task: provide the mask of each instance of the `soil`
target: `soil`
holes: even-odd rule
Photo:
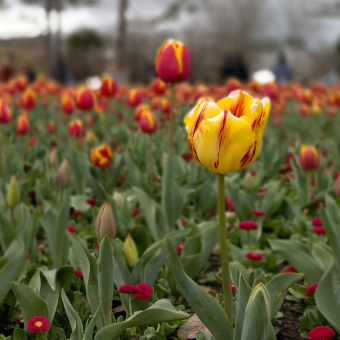
[[[300,323],[299,319],[301,316],[301,314],[296,313],[293,308],[293,303],[289,301],[285,300],[280,310],[283,314],[282,318],[275,319],[271,322],[274,326],[280,329],[279,333],[277,335],[277,340],[304,340],[300,335]]]

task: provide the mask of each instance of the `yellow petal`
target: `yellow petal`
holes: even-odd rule
[[[230,111],[220,111],[220,114],[212,118],[209,118],[202,121],[192,136],[189,136],[189,142],[199,161],[202,165],[211,171],[217,173],[224,174],[228,172],[240,170],[252,164],[255,160],[256,149],[257,145],[252,128],[247,119],[239,118],[235,117]]]
[[[234,116],[239,117],[246,117],[250,124],[253,125],[257,121],[263,110],[263,106],[261,101],[259,99],[255,99],[245,92],[237,90],[230,93],[229,96],[216,103],[223,110],[229,110]]]
[[[217,106],[215,102],[211,101],[207,101],[203,99],[202,99],[197,103],[196,107],[191,110],[184,119],[184,123],[186,124],[189,137],[189,139],[191,135],[195,133],[199,126],[202,121],[208,118],[214,117],[218,115],[221,111],[221,109]]]

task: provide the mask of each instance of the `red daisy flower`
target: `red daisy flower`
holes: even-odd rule
[[[43,333],[49,331],[49,330],[51,326],[50,321],[46,318],[42,316],[35,316],[29,320],[27,326],[28,331],[32,333]]]
[[[335,332],[330,327],[326,326],[321,326],[313,329],[309,332],[308,337],[309,340],[329,340],[333,338],[335,334]]]
[[[318,282],[315,283],[311,285],[306,288],[306,295],[309,296],[313,296],[315,294],[318,284]]]
[[[239,227],[239,229],[244,230],[257,230],[258,228],[258,227],[257,223],[256,223],[252,221],[242,221],[244,222],[240,222]]]

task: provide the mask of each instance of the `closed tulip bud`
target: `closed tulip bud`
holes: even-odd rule
[[[182,82],[188,80],[191,74],[191,57],[190,52],[186,45],[179,41],[175,40],[168,40],[162,45],[158,51],[155,61],[155,66],[158,77],[163,81],[167,83],[175,83]]]
[[[50,152],[49,158],[50,164],[51,167],[55,167],[57,163],[57,149],[55,148],[53,148]]]
[[[80,120],[77,120],[70,122],[69,127],[69,133],[70,137],[74,137],[78,138],[83,136],[85,134],[85,130],[81,121]]]
[[[112,241],[115,237],[116,233],[116,223],[112,208],[110,203],[105,203],[101,208],[97,217],[95,224],[95,232],[98,240],[99,242],[107,235]]]
[[[48,124],[48,132],[51,134],[55,134],[55,133],[57,129],[57,127],[54,121],[49,121]]]
[[[147,134],[152,134],[156,132],[158,128],[158,121],[155,115],[150,111],[143,111],[139,120],[139,124],[141,131]]]
[[[118,192],[115,192],[113,196],[113,200],[115,201],[116,207],[119,211],[121,211],[123,207],[124,203],[124,199],[123,195]]]
[[[2,100],[0,98],[0,124],[7,124],[11,122],[12,120],[12,113],[10,109],[6,103]]]
[[[6,198],[7,205],[11,208],[13,208],[19,204],[20,202],[20,193],[19,186],[17,180],[15,176],[13,176],[9,185],[7,193]]]
[[[22,99],[22,107],[26,110],[33,110],[36,106],[36,95],[31,89],[27,89],[23,94]]]
[[[16,131],[18,135],[26,135],[30,133],[30,124],[28,119],[26,115],[22,115],[18,118],[16,126]]]
[[[114,158],[112,151],[109,145],[105,144],[91,151],[90,159],[92,164],[97,167],[102,168],[108,168],[111,164]]]
[[[17,91],[21,92],[25,91],[26,87],[27,89],[28,84],[27,79],[24,77],[22,76],[18,78],[14,81],[16,88]]]
[[[73,114],[75,110],[75,105],[74,101],[70,95],[68,94],[64,94],[61,99],[61,106],[64,113],[69,116]]]
[[[303,145],[300,150],[300,163],[303,170],[308,171],[314,171],[318,169],[320,165],[320,157],[318,152],[315,147],[306,145]]]
[[[160,101],[160,104],[159,108],[163,114],[167,115],[170,114],[171,109],[171,105],[168,99],[164,98]]]
[[[83,111],[88,111],[92,110],[95,106],[95,99],[94,95],[92,91],[88,89],[83,88],[79,90],[78,91],[76,99],[77,108]]]
[[[221,100],[216,103],[212,101],[200,100],[194,109],[185,117],[184,122],[187,128],[189,144],[198,161],[206,168],[214,173],[223,174],[230,172],[242,170],[252,165],[261,153],[263,140],[263,136],[269,115],[270,109],[270,102],[267,97],[261,100],[255,99],[243,91],[234,91],[227,97]]]
[[[126,101],[126,104],[130,107],[136,107],[142,103],[143,101],[143,97],[141,91],[137,89],[134,89],[129,91]]]
[[[145,104],[140,104],[142,105],[137,106],[135,110],[134,119],[136,122],[140,122],[139,121],[143,112],[146,111],[150,111],[150,106]]]
[[[162,95],[165,92],[166,88],[166,83],[164,83],[161,79],[157,79],[152,83],[151,87],[154,93],[158,95]]]
[[[86,141],[87,145],[92,146],[97,142],[97,138],[94,132],[92,131],[88,131],[87,135],[86,136]]]
[[[59,167],[57,173],[55,181],[56,186],[61,189],[65,189],[66,188],[70,185],[72,172],[71,167],[68,160],[66,158]]]
[[[139,259],[138,255],[138,251],[135,243],[130,235],[128,235],[124,243],[123,250],[123,252],[127,265],[132,268],[136,265]]]
[[[252,191],[255,187],[254,178],[251,174],[250,172],[247,172],[243,180],[243,187],[248,191]]]
[[[117,84],[114,79],[113,79],[109,77],[105,77],[102,82],[102,86],[101,87],[100,92],[103,97],[110,98],[114,97],[117,92],[118,89]]]

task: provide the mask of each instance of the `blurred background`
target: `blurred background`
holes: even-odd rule
[[[227,78],[236,77],[243,81],[248,80],[257,70],[271,70],[279,81],[300,81],[304,84],[317,80],[329,85],[337,83],[340,72],[340,0],[0,0],[0,79],[6,81],[15,74],[25,73],[30,81],[42,73],[63,83],[71,84],[102,73],[110,73],[119,83],[126,82],[138,84],[150,82],[155,77],[153,61],[158,48],[165,39],[174,38],[181,40],[189,46],[193,60],[192,82],[223,83]]]

